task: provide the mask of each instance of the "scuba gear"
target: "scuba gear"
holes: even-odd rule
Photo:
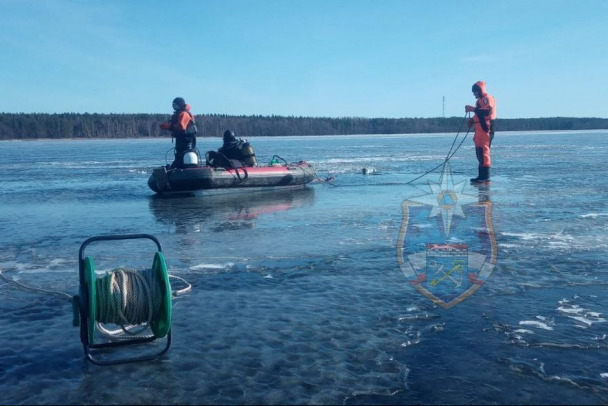
[[[253,148],[245,139],[245,142],[241,144],[241,149],[242,161],[248,166],[256,166],[257,164],[257,159]]]
[[[223,144],[221,148],[219,148],[218,153],[229,160],[237,160],[243,162],[243,164],[250,167],[257,166],[257,159],[253,148],[246,139],[236,138],[235,133],[231,130],[226,130],[223,135]]]

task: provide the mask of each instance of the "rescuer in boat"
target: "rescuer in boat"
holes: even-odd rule
[[[226,130],[223,135],[223,144],[217,152],[213,151],[207,152],[207,164],[212,166],[237,167],[247,166],[252,167],[257,165],[257,160],[253,148],[248,141],[240,138],[236,138],[234,131],[230,130]]]
[[[175,156],[170,168],[182,168],[188,165],[196,165],[198,162],[196,151],[196,136],[197,130],[194,117],[190,111],[190,105],[186,104],[185,99],[178,97],[173,100],[172,105],[174,112],[170,120],[160,124],[160,129],[171,131],[172,139],[175,138]]]
[[[496,118],[496,106],[495,99],[485,91],[485,82],[479,81],[472,86],[472,91],[476,99],[476,106],[466,105],[465,112],[474,112],[474,116],[468,122],[469,128],[474,125],[474,142],[478,164],[478,174],[477,178],[472,178],[471,182],[475,184],[490,183],[490,172],[491,164],[490,149],[494,133],[494,121]]]

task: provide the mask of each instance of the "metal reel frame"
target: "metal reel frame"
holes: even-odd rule
[[[79,280],[80,284],[79,295],[73,297],[74,318],[73,322],[74,326],[80,326],[80,339],[87,359],[97,365],[113,365],[133,362],[154,360],[167,351],[171,343],[171,289],[168,279],[166,267],[161,245],[157,238],[148,234],[127,234],[125,235],[106,235],[91,237],[83,242],[79,251]],[[105,241],[126,240],[128,239],[148,239],[154,242],[158,250],[154,257],[153,268],[157,269],[158,276],[165,281],[162,285],[164,297],[161,313],[161,320],[153,322],[150,327],[153,333],[150,337],[124,339],[114,342],[95,343],[94,333],[96,328],[95,313],[95,277],[93,260],[85,255],[85,250],[88,245],[97,241]],[[149,354],[118,359],[105,360],[98,356],[109,349],[131,345],[150,343],[166,336],[165,345],[157,352]]]

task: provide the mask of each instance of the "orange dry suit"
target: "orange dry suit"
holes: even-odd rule
[[[479,81],[474,84],[479,87],[482,96],[476,102],[475,113],[472,119],[474,126],[474,142],[476,149],[476,154],[480,167],[491,167],[490,148],[494,132],[493,126],[496,115],[496,106],[495,99],[485,91],[485,82]]]

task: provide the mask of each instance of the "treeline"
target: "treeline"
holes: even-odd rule
[[[311,135],[386,134],[438,133],[446,133],[466,130],[465,121],[462,117],[434,118],[369,118],[347,117],[337,118],[281,116],[235,116],[211,114],[195,116],[199,132],[198,136],[205,137],[221,136],[226,129],[234,130],[237,136],[248,137],[264,136]],[[48,138],[52,139],[69,138],[143,138],[164,137],[168,134],[159,130],[159,124],[169,119],[170,115],[156,114],[78,114],[74,113],[54,114],[0,113],[0,140]],[[496,119],[496,131],[588,130],[608,129],[608,119],[598,118],[581,118],[554,117],[550,118],[515,119]]]

